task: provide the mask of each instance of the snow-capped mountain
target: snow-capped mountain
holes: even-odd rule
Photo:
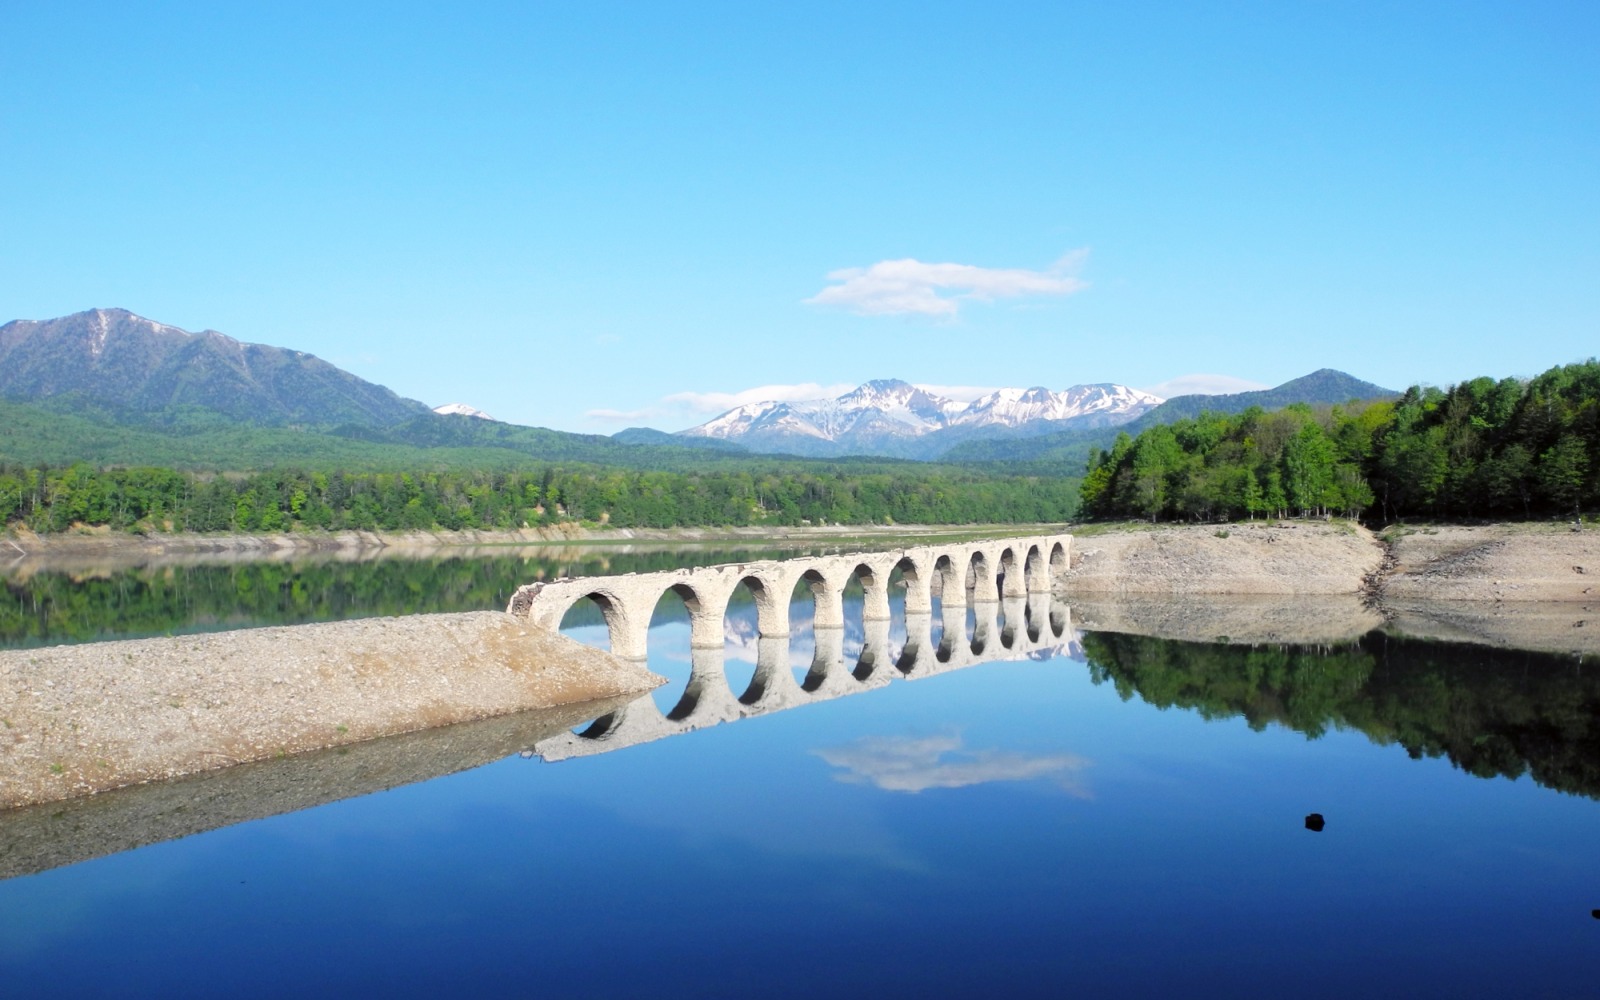
[[[930,458],[961,440],[994,435],[1038,434],[1067,427],[1109,426],[1127,422],[1163,402],[1159,397],[1114,384],[1080,385],[1058,392],[1041,387],[997,390],[969,403],[950,399],[900,380],[875,380],[837,398],[801,401],[769,401],[742,405],[681,434],[730,440],[757,449],[811,455],[871,454]]]
[[[443,415],[460,415],[474,417],[487,420],[496,420],[490,414],[462,403],[449,403],[433,408],[433,412]]]

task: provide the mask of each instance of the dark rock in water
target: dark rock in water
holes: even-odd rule
[[[1320,832],[1324,829],[1325,823],[1324,817],[1319,813],[1313,813],[1306,816],[1305,821],[1305,828],[1314,832]]]
[[[1600,919],[1600,909],[1595,909],[1591,911],[1591,916],[1596,919]]]

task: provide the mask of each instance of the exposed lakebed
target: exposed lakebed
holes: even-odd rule
[[[1036,606],[1023,612],[1045,646],[1019,660],[992,642],[992,661],[696,730],[553,762],[539,749],[597,732],[594,720],[509,720],[240,769],[181,785],[153,785],[0,818],[0,847],[16,864],[0,884],[0,980],[20,993],[273,996],[325,992],[709,996],[1117,993],[1352,995],[1568,995],[1587,988],[1600,938],[1600,866],[1591,847],[1600,829],[1600,678],[1586,658],[1408,638],[1379,630],[1318,642],[1197,641],[1077,628],[1071,607]],[[457,610],[441,594],[495,608],[489,593],[527,581],[530,566],[490,561],[434,564],[426,581],[383,569],[327,578],[233,566],[224,578],[162,573],[99,598],[155,590],[161,607],[194,613],[142,619],[155,632],[238,623],[257,606],[308,616]],[[650,636],[650,667],[670,682],[647,698],[662,713],[682,703],[696,659],[680,607],[664,602]],[[848,598],[838,662],[850,675],[900,671],[906,631],[897,605],[886,648],[869,658],[859,599]],[[748,694],[759,666],[752,604],[734,603],[717,663],[733,700]],[[823,649],[799,600],[784,658],[796,687],[804,687]],[[600,644],[604,626],[576,614],[568,634]],[[52,583],[83,608],[93,579]],[[276,595],[228,613],[225,591]],[[85,636],[133,631],[109,611]],[[1142,618],[1102,608],[1099,620],[1121,630]],[[292,597],[298,591],[347,595],[327,604]],[[211,598],[183,586],[183,579],[209,580]],[[548,575],[585,572],[578,558]]]

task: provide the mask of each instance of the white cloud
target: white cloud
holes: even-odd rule
[[[718,414],[742,405],[759,402],[811,400],[837,397],[857,387],[852,384],[823,385],[816,383],[759,386],[735,392],[681,392],[664,397],[662,402],[694,413]]]
[[[1088,285],[1074,275],[1088,254],[1084,249],[1067,254],[1044,271],[988,268],[957,263],[927,263],[910,258],[880,261],[865,268],[850,268],[832,271],[826,277],[835,282],[804,302],[816,305],[841,307],[860,315],[924,315],[938,317],[955,317],[964,301],[985,301],[1034,295],[1068,295],[1085,289]]]
[[[609,423],[636,422],[654,419],[662,415],[660,410],[656,408],[647,408],[626,411],[613,409],[600,408],[585,411],[585,416],[591,419]]]
[[[846,783],[870,783],[883,790],[916,793],[932,788],[955,788],[999,781],[1023,781],[1052,777],[1064,790],[1087,797],[1075,777],[1091,762],[1075,755],[1031,755],[999,750],[964,750],[960,735],[925,737],[868,737],[840,747],[812,751],[829,764],[845,769],[835,778]]]
[[[1254,381],[1227,375],[1195,373],[1176,377],[1158,385],[1147,387],[1141,390],[1165,399],[1183,395],[1198,394],[1210,395],[1239,393],[1270,388],[1270,386]]]

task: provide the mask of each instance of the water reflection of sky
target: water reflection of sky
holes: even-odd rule
[[[0,883],[0,978],[8,995],[283,995],[730,996],[1171,994],[1347,996],[1580,995],[1588,990],[1600,939],[1600,864],[1594,851],[1600,804],[1519,781],[1481,780],[1342,729],[1314,741],[1289,730],[1122,700],[1075,659],[997,662],[559,764],[515,757],[460,774]],[[681,687],[689,664],[686,627],[668,623],[651,632],[652,666]],[[1321,835],[1303,829],[1309,811],[1328,817]],[[748,647],[730,640],[724,657],[737,662]]]

